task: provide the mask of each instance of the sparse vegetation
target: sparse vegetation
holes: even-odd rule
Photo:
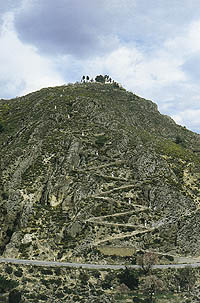
[[[190,292],[195,286],[195,284],[197,280],[197,276],[195,271],[192,267],[188,265],[188,266],[179,270],[176,275],[176,280],[178,288],[176,289],[179,291],[186,291]]]
[[[143,278],[141,284],[141,290],[147,297],[149,303],[153,302],[155,296],[163,291],[164,287],[162,280],[158,278],[154,275],[148,275],[144,277]]]
[[[138,289],[139,285],[139,278],[141,275],[141,273],[137,270],[132,270],[128,268],[127,268],[121,272],[118,276],[119,282],[125,284],[130,290],[134,290]]]
[[[5,276],[0,276],[0,293],[4,293],[14,288],[18,285],[18,282],[4,277]]]
[[[53,88],[46,88],[26,96],[9,100],[0,100],[1,114],[0,119],[5,127],[0,136],[0,153],[1,159],[0,182],[0,224],[1,228],[0,249],[5,256],[15,255],[16,258],[24,258],[89,263],[126,264],[128,269],[122,272],[75,270],[58,268],[52,269],[30,267],[26,269],[10,265],[1,271],[5,280],[18,282],[5,292],[15,289],[21,293],[22,302],[38,302],[43,300],[57,302],[83,302],[90,298],[91,302],[106,302],[109,293],[109,301],[124,302],[134,298],[134,302],[148,300],[145,292],[160,303],[176,302],[176,295],[181,303],[180,294],[194,293],[195,290],[185,278],[181,280],[179,274],[174,272],[165,274],[153,270],[152,265],[156,263],[176,263],[178,258],[200,254],[199,245],[200,238],[199,221],[200,186],[198,181],[200,177],[199,154],[192,151],[200,149],[200,141],[199,136],[177,125],[169,118],[160,114],[153,102],[143,99],[124,89],[107,75],[98,75],[95,82],[87,75],[82,77],[81,82]],[[140,264],[143,268],[139,271],[131,271],[128,266],[138,262],[138,251],[143,254]],[[189,272],[180,276],[189,276],[193,286],[196,281]],[[27,289],[37,289],[37,284],[39,291],[33,294]],[[28,285],[25,291],[20,286]],[[149,253],[147,251],[159,252],[159,254]],[[176,293],[179,284],[181,292]],[[163,286],[163,294],[158,293]]]

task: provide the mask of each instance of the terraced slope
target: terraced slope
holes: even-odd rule
[[[0,134],[1,150],[0,195],[0,240],[1,254],[6,257],[11,257],[84,262],[110,262],[110,257],[105,254],[106,248],[114,248],[114,256],[122,249],[134,251],[152,249],[162,253],[200,256],[199,210],[200,194],[199,188],[200,168],[199,164],[200,136],[178,125],[170,118],[159,113],[156,105],[120,88],[115,88],[110,84],[87,83],[77,84],[45,89],[14,100],[0,100],[0,122],[3,127]],[[120,253],[117,262],[125,262]],[[133,262],[132,256],[129,261]]]

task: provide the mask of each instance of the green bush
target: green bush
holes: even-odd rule
[[[9,294],[9,298],[8,302],[11,303],[20,303],[21,301],[21,293],[19,291],[15,290],[11,291]]]
[[[145,302],[141,299],[137,297],[133,297],[133,302],[136,303],[143,303]]]
[[[1,193],[3,200],[7,200],[9,196],[7,192],[2,192],[2,195]]]
[[[98,146],[103,147],[107,140],[107,137],[105,135],[101,135],[97,137],[95,142]]]
[[[79,277],[79,279],[80,279],[82,283],[86,283],[89,279],[89,277],[87,273],[86,272],[82,272],[81,270]]]
[[[106,290],[104,289],[110,289],[112,287],[112,283],[113,279],[112,275],[107,274],[103,282],[102,283],[102,289]]]
[[[172,263],[174,261],[174,257],[170,255],[166,255],[167,260],[171,261]]]
[[[1,121],[0,123],[0,133],[4,131],[4,127]]]
[[[6,273],[11,274],[13,272],[13,268],[9,266],[6,266],[5,271]]]
[[[18,269],[18,270],[14,272],[14,275],[17,277],[22,277],[23,276],[23,272],[22,269]]]
[[[184,148],[185,146],[185,141],[182,137],[181,138],[178,134],[175,139],[175,143],[183,146]]]
[[[0,292],[3,293],[8,291],[16,287],[17,285],[18,287],[18,282],[11,280],[4,278],[6,277],[0,276]]]
[[[46,302],[48,302],[48,297],[44,294],[39,294],[38,297],[38,299],[42,300]]]
[[[53,271],[49,269],[41,269],[41,273],[44,275],[53,275]]]
[[[119,84],[117,82],[113,82],[113,84],[112,84],[114,88],[119,88]]]
[[[59,268],[55,268],[54,271],[57,276],[59,276],[61,273],[61,269]]]
[[[118,276],[119,281],[122,285],[123,282],[129,289],[133,290],[138,289],[139,283],[139,279],[140,273],[137,271],[131,270],[127,268],[121,272]]]
[[[31,267],[30,267],[28,272],[31,273],[35,272],[33,271],[35,270]]]
[[[63,293],[59,292],[60,293],[56,293],[56,297],[59,298],[59,299],[64,297],[65,295]]]
[[[29,246],[30,248],[30,243],[25,243],[27,244],[21,244],[19,248],[19,251],[22,253],[24,253]]]
[[[60,279],[50,279],[47,281],[51,284],[54,284],[58,287],[62,285],[62,280]]]

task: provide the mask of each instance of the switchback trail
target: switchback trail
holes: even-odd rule
[[[31,265],[39,266],[54,267],[54,266],[59,267],[83,268],[88,269],[111,269],[115,270],[128,268],[133,269],[138,269],[141,267],[138,265],[123,265],[95,264],[76,263],[64,262],[51,261],[31,260],[20,259],[8,258],[0,258],[0,263],[10,263],[14,264]],[[151,268],[156,269],[165,269],[170,268],[174,269],[183,268],[190,266],[194,268],[196,267],[200,267],[200,263],[184,263],[182,264],[171,264],[159,265],[155,265]]]

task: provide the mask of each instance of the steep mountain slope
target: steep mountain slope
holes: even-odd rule
[[[0,100],[0,121],[1,125],[0,142],[1,169],[0,174],[0,241],[1,255],[10,257],[102,262],[111,261],[110,256],[118,255],[117,262],[124,262],[125,257],[132,257],[139,250],[153,249],[159,252],[174,255],[200,255],[200,230],[198,222],[200,214],[199,208],[200,200],[200,159],[197,151],[200,150],[200,136],[178,125],[170,118],[159,113],[156,105],[120,88],[114,88],[111,84],[89,83],[77,84],[44,89],[20,98],[9,100]]]

